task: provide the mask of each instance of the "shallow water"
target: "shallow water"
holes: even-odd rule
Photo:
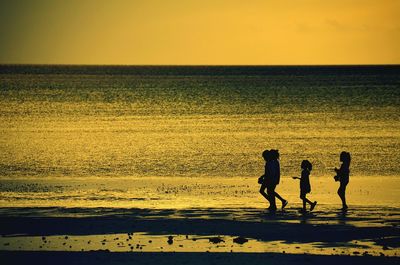
[[[84,178],[39,178],[3,179],[0,183],[0,207],[94,207],[168,209],[203,208],[240,208],[244,207],[265,209],[269,206],[267,202],[258,192],[260,187],[257,183],[257,178],[221,177],[178,178],[168,177],[145,177],[135,178],[131,177],[117,178]],[[347,202],[351,206],[400,207],[400,179],[395,177],[353,177],[347,188]],[[317,208],[333,207],[339,209],[341,205],[340,199],[336,193],[339,185],[330,177],[311,178],[312,191],[307,197],[313,201],[318,201]],[[299,195],[299,182],[290,178],[282,178],[281,182],[276,189],[279,194],[290,202],[287,208],[301,208],[301,202]],[[277,201],[278,208],[282,204]]]

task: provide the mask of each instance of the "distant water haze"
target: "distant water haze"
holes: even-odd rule
[[[272,148],[280,150],[282,175],[288,177],[300,174],[300,162],[306,158],[313,163],[312,177],[334,176],[333,168],[339,166],[339,153],[344,149],[352,154],[351,176],[400,176],[400,66],[276,67],[201,67],[55,66],[21,66],[3,65],[0,69],[0,177],[9,179],[39,177],[194,177],[257,177],[263,173],[264,165],[261,154],[264,149]]]

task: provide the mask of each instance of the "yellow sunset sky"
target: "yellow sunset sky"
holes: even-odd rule
[[[400,64],[400,0],[261,0],[238,1],[234,0],[104,0],[0,0],[0,63],[65,64],[106,64],[231,65],[288,65],[311,64]]]

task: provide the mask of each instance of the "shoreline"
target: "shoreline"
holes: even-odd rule
[[[241,208],[245,206],[252,208],[266,208],[268,204],[259,193],[259,185],[256,177],[236,177],[232,178],[220,177],[160,177],[144,177],[140,178],[62,178],[43,179],[33,178],[0,180],[0,207],[87,207],[94,208],[98,207],[121,208],[161,209],[214,208]],[[394,177],[352,177],[346,191],[346,196],[350,207],[367,207],[371,206],[380,207],[400,207],[400,178]],[[338,183],[333,181],[333,177],[313,177],[311,181],[312,190],[308,197],[311,201],[318,201],[317,209],[322,206],[330,208],[341,207],[341,203],[337,193]],[[288,208],[297,207],[301,202],[299,195],[299,181],[286,177],[282,177],[281,182],[277,187],[277,192],[290,202]]]

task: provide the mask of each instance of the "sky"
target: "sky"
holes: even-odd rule
[[[12,63],[21,64],[79,64],[158,65],[280,65],[345,64],[400,64],[400,0],[246,0],[89,0],[0,0],[0,64]]]

